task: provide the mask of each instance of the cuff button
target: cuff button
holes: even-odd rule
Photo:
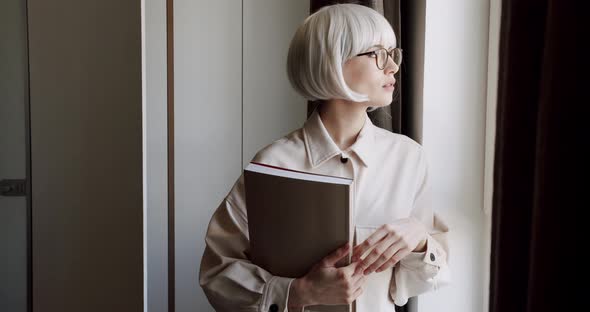
[[[431,261],[435,261],[435,255],[432,253],[430,253],[430,259]]]
[[[279,308],[277,304],[272,304],[270,307],[269,311],[272,312],[278,312],[279,310]]]

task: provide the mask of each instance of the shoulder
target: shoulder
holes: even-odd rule
[[[399,153],[410,154],[413,156],[421,156],[423,153],[423,146],[411,138],[403,134],[394,133],[382,128],[375,127],[375,140],[377,145],[382,146],[389,151],[395,150],[395,152]]]
[[[388,168],[400,175],[402,171],[406,171],[410,177],[412,172],[420,174],[428,168],[427,159],[423,146],[411,138],[405,135],[391,132],[384,129],[378,128],[375,132],[375,148],[377,152],[375,157],[376,163],[380,163],[383,168]]]
[[[251,161],[261,163],[280,166],[285,165],[303,158],[300,156],[305,155],[305,147],[303,129],[299,128],[265,146],[257,152]]]

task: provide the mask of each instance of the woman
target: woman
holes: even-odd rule
[[[344,267],[335,267],[335,263],[349,252],[348,244],[326,256],[304,276],[295,279],[273,275],[250,262],[248,256],[248,228],[244,195],[243,174],[212,216],[206,236],[207,245],[200,268],[200,282],[210,302],[217,311],[291,311],[299,311],[305,306],[345,304],[356,300],[357,312],[394,311],[394,304],[404,305],[409,297],[436,289],[449,281],[447,261],[448,249],[445,238],[449,228],[434,214],[430,202],[426,158],[420,145],[407,137],[374,127],[366,112],[390,104],[395,86],[394,74],[398,71],[401,61],[401,50],[396,48],[396,39],[392,28],[383,16],[368,7],[351,4],[338,4],[323,8],[307,18],[294,35],[289,49],[287,69],[290,82],[301,95],[320,104],[303,126],[259,151],[252,161],[302,171],[353,178],[355,182],[355,214],[354,219],[357,245],[353,247],[353,263]]]

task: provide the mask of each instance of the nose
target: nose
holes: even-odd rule
[[[393,74],[395,75],[399,70],[399,66],[393,62],[394,61],[390,58],[389,57],[386,65],[384,69],[385,70],[385,74],[390,75],[388,74]]]

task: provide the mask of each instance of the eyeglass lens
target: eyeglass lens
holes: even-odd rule
[[[377,59],[378,67],[382,69],[385,68],[388,58],[388,53],[386,49],[381,49],[375,52],[377,52]],[[401,58],[402,58],[400,49],[392,49],[391,52],[393,57],[393,61],[398,67],[401,63]]]

